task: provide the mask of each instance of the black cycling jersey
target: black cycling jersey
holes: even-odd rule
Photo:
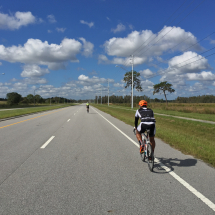
[[[135,127],[137,128],[139,118],[140,120],[141,118],[141,123],[148,124],[154,124],[156,121],[154,117],[154,114],[152,110],[148,108],[143,107],[145,108],[140,108],[140,109],[136,111],[135,118]]]

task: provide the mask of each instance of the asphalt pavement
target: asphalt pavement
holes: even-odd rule
[[[215,174],[215,169],[189,155],[185,155],[169,146],[160,140],[156,138],[156,160],[154,172],[150,172],[146,163],[141,161],[132,126],[128,125],[109,115],[94,108],[90,107],[90,113],[86,111],[85,104],[22,117],[0,122],[0,214],[5,215],[12,214],[16,215],[43,214],[130,214],[215,214],[215,188],[214,184]]]

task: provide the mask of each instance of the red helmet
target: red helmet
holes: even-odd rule
[[[147,106],[147,101],[143,100],[142,99],[139,103],[140,106]]]

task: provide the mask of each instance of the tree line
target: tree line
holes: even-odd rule
[[[171,103],[215,103],[215,96],[211,95],[201,95],[203,96],[198,95],[200,96],[184,97],[177,97],[176,99],[170,100],[166,100]],[[119,103],[124,104],[122,103],[129,104],[130,104],[131,98],[131,96],[130,95],[122,96],[117,96],[113,95],[109,97],[109,103]],[[167,101],[163,99],[153,98],[151,98],[145,95],[142,96],[134,96],[133,99],[134,104],[139,104],[137,103],[141,100],[145,100],[149,103],[155,103],[153,102],[160,103],[164,103]],[[101,96],[95,96],[94,102],[100,104],[101,104]],[[103,96],[102,99],[102,103],[108,103],[108,96]]]
[[[81,101],[79,100],[69,99],[61,97],[53,97],[44,99],[39,95],[38,94],[34,96],[33,94],[29,94],[25,97],[23,97],[19,94],[16,92],[11,92],[6,95],[6,99],[0,99],[2,101],[7,101],[7,105],[11,105],[9,106],[15,105],[19,105],[38,104],[49,104],[66,103],[76,103]]]

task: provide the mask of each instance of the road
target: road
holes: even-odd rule
[[[142,162],[139,155],[139,148],[135,145],[136,141],[132,131],[132,127],[94,108],[89,108],[91,113],[87,114],[84,104],[46,112],[0,122],[0,203],[0,215],[12,214],[16,215],[45,214],[133,214],[215,214],[215,188],[214,184],[215,174],[215,169],[210,167],[203,162],[172,148],[160,140],[156,138],[156,162],[154,172],[150,172],[146,163]],[[163,166],[157,162],[161,162],[166,166]]]

